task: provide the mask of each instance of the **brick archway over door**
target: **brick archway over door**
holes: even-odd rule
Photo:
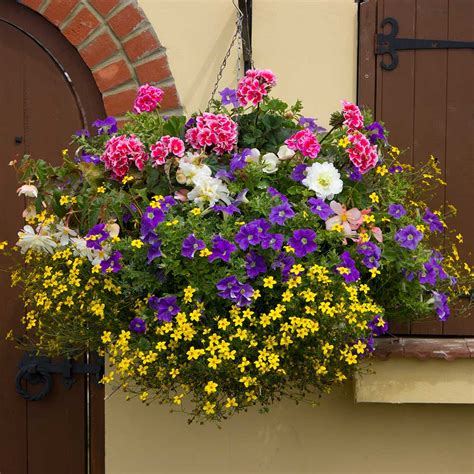
[[[77,50],[92,72],[98,87],[102,94],[106,113],[120,118],[131,108],[138,85],[148,82],[161,87],[165,93],[161,111],[171,112],[180,110],[181,106],[173,78],[169,67],[165,49],[161,44],[152,26],[136,1],[110,0],[20,0],[21,3],[35,11],[53,23]]]

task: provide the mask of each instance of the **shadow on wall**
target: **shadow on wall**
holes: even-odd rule
[[[167,407],[156,405],[146,406],[134,400],[127,403],[119,392],[106,402],[106,465],[108,474],[170,474],[199,473],[214,474],[237,473],[241,474],[260,473],[283,474],[322,473],[353,474],[360,473],[395,474],[472,473],[474,468],[474,408],[467,405],[420,405],[354,404],[352,386],[348,384],[322,399],[320,406],[314,408],[285,401],[275,405],[267,415],[261,415],[255,410],[235,417],[225,422],[220,429],[212,425],[186,425],[186,415],[170,414]]]

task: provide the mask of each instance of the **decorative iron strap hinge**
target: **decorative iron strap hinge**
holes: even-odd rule
[[[35,355],[27,352],[22,359],[19,366],[19,370],[16,377],[16,391],[25,399],[29,401],[37,401],[41,400],[51,391],[53,383],[52,374],[61,374],[63,377],[63,383],[66,388],[70,389],[75,382],[74,374],[90,374],[94,375],[97,382],[101,379],[104,373],[104,363],[103,358],[95,357],[95,363],[81,363],[70,360],[65,360],[53,363],[49,357]],[[38,392],[31,393],[24,386],[24,382],[34,385],[42,384],[44,386]]]
[[[434,49],[470,49],[474,48],[474,41],[433,40],[429,39],[403,38],[397,38],[399,29],[397,20],[391,17],[386,17],[380,25],[382,29],[388,24],[392,28],[388,34],[380,33],[376,35],[375,50],[375,54],[382,55],[386,54],[390,56],[390,63],[386,63],[383,58],[380,62],[382,69],[389,71],[394,70],[398,64],[398,55],[397,51],[401,50]]]

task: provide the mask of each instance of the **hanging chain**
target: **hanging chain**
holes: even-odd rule
[[[239,43],[245,47],[246,47],[245,41],[243,39],[242,30],[243,20],[244,16],[242,11],[239,9],[234,0],[232,2],[237,11],[236,30],[232,38],[231,42],[222,62],[218,73],[216,77],[216,81],[213,88],[210,99],[207,105],[206,110],[207,112],[209,110],[212,102],[216,93],[223,75],[224,70],[227,66],[227,62],[231,54],[233,48],[237,40],[239,40]],[[238,79],[240,79],[240,57],[239,57],[238,72]],[[238,57],[240,55],[238,52]]]

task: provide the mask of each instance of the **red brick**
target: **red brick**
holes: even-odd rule
[[[91,68],[108,58],[112,56],[118,50],[118,46],[114,42],[109,32],[104,32],[97,37],[85,47],[79,50],[82,57],[88,66]]]
[[[136,96],[136,88],[132,88],[130,89],[103,97],[105,109],[108,115],[117,116],[122,115],[131,110]]]
[[[73,45],[77,46],[85,40],[99,25],[99,21],[88,9],[84,7],[73,17],[71,21],[63,31],[63,33]]]
[[[123,44],[125,51],[129,59],[133,62],[147,54],[159,49],[161,45],[159,43],[156,37],[151,30],[146,30],[141,33],[135,37],[127,41]]]
[[[166,79],[170,77],[171,73],[169,68],[168,61],[166,56],[162,56],[139,65],[135,66],[135,70],[137,74],[138,79],[140,83],[154,82],[158,82]]]
[[[58,26],[62,23],[67,16],[72,10],[79,2],[79,0],[52,0],[48,6],[43,14],[49,21]]]
[[[145,18],[143,14],[135,5],[132,4],[127,6],[111,17],[109,21],[110,26],[116,35],[120,38],[132,32]]]
[[[161,108],[163,111],[176,109],[181,106],[178,95],[175,85],[167,86],[162,87],[164,94],[163,100],[161,104]]]
[[[21,3],[30,8],[37,11],[43,2],[43,0],[22,0]]]
[[[99,13],[103,16],[106,16],[119,2],[119,0],[90,0],[90,3],[94,8]]]
[[[131,73],[127,65],[124,60],[120,60],[103,67],[94,73],[94,77],[99,88],[103,92],[107,91],[113,88],[125,83],[132,79]]]

